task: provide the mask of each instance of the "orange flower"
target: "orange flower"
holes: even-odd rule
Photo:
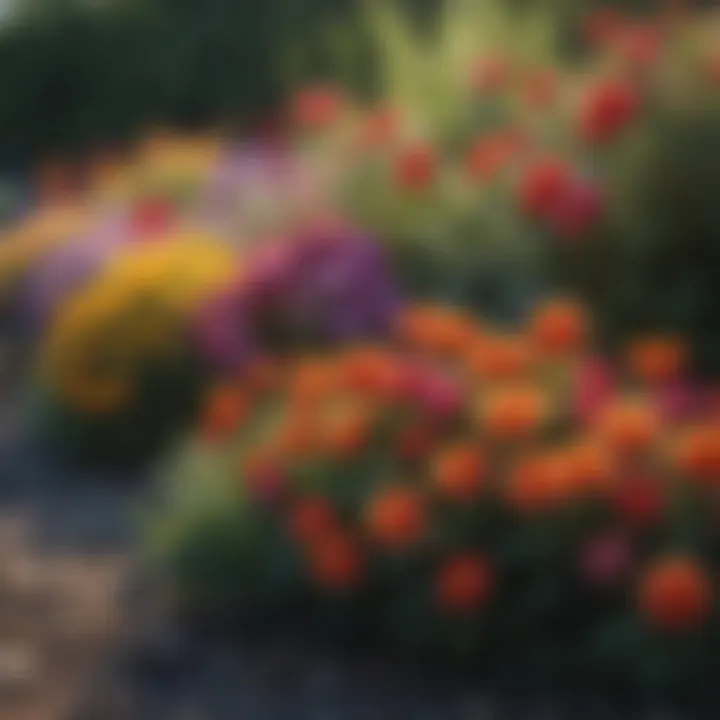
[[[419,350],[432,353],[455,355],[465,351],[469,344],[476,340],[480,331],[475,320],[463,312],[448,307],[415,305],[408,308],[400,315],[398,322],[398,332],[400,339]]]
[[[484,182],[492,180],[498,173],[502,171],[524,145],[524,137],[515,131],[505,130],[480,138],[471,148],[466,160],[466,171],[469,178],[475,181]]]
[[[563,354],[578,350],[584,343],[588,333],[588,320],[586,312],[582,306],[570,300],[554,300],[539,307],[533,317],[530,331],[534,344],[541,352],[552,355]]]
[[[247,367],[243,370],[241,380],[252,392],[264,393],[274,387],[280,376],[280,368],[276,362],[269,358],[257,358],[249,363]]]
[[[646,450],[653,444],[657,437],[660,429],[660,420],[656,409],[644,402],[635,400],[623,399],[610,404],[601,414],[599,421],[599,433],[614,449],[626,453],[631,453]]]
[[[367,149],[374,149],[389,146],[397,137],[400,123],[399,114],[394,108],[388,107],[379,107],[369,113],[366,117],[360,133],[360,147]]]
[[[202,426],[205,437],[213,441],[219,441],[227,438],[235,431],[247,416],[250,404],[247,397],[235,387],[229,386],[223,386],[215,390],[211,395],[206,405]]]
[[[463,615],[472,614],[482,610],[490,598],[494,585],[494,574],[490,561],[481,555],[471,554],[460,554],[449,559],[442,564],[436,576],[435,589],[437,603],[442,610],[453,615]]]
[[[325,451],[334,456],[344,458],[351,458],[357,455],[367,444],[370,438],[371,430],[371,421],[370,414],[365,407],[354,406],[328,419],[327,425],[323,433],[322,443]]]
[[[442,495],[450,499],[461,501],[469,501],[475,498],[482,487],[485,471],[485,458],[479,448],[470,444],[459,444],[444,449],[436,459],[433,470],[433,477],[435,485]]]
[[[382,399],[391,399],[398,388],[401,371],[398,361],[390,352],[380,348],[360,348],[347,353],[340,363],[340,374],[344,385],[354,391],[364,395],[378,396]]]
[[[715,485],[720,483],[720,425],[704,425],[688,430],[678,441],[675,460],[678,469],[689,478],[705,484]]]
[[[427,425],[413,425],[400,432],[397,442],[397,453],[402,460],[409,462],[415,462],[423,460],[429,456],[437,440],[437,430]]]
[[[323,497],[309,497],[297,501],[290,511],[288,522],[289,532],[296,541],[309,545],[323,542],[327,538],[333,536],[337,528],[337,519],[333,506]]]
[[[687,361],[687,348],[680,338],[672,336],[655,336],[640,339],[630,344],[627,353],[627,360],[628,366],[633,375],[643,381],[650,383],[661,383],[675,379],[682,373]]]
[[[318,434],[314,419],[305,414],[300,412],[289,414],[278,428],[275,440],[275,446],[278,454],[289,459],[305,458],[318,450],[319,442]]]
[[[329,592],[345,592],[355,589],[361,582],[364,570],[364,561],[360,546],[356,539],[345,533],[337,531],[324,538],[322,542],[313,544],[308,548],[311,574],[313,580],[320,589]]]
[[[413,192],[421,192],[426,191],[434,185],[438,174],[438,158],[433,148],[426,145],[420,144],[407,148],[396,157],[395,172],[396,180],[401,189]]]
[[[324,401],[335,392],[338,384],[335,369],[331,362],[310,360],[301,363],[296,369],[291,382],[290,393],[291,401],[298,406],[307,407]]]
[[[641,611],[650,623],[658,630],[675,633],[683,633],[697,630],[707,619],[711,612],[714,599],[714,590],[710,577],[704,568],[692,558],[680,557],[669,557],[661,560],[652,565],[641,578],[638,591],[638,604]]]
[[[546,453],[525,459],[516,466],[509,480],[506,495],[507,502],[515,511],[524,516],[533,516],[555,510],[570,494],[572,489],[569,474],[569,466],[559,454]]]
[[[647,476],[640,476],[625,480],[615,491],[612,500],[612,504],[619,517],[631,526],[638,528],[645,528],[655,525],[662,519],[667,504],[666,497],[657,480]]]
[[[415,545],[422,537],[427,525],[427,512],[424,502],[418,493],[411,488],[401,487],[393,487],[379,494],[370,503],[367,510],[366,520],[370,534],[376,541],[390,549],[400,551],[408,549]]]
[[[487,380],[494,381],[515,379],[527,373],[532,363],[532,357],[530,348],[525,338],[519,335],[496,335],[478,340],[469,348],[468,361],[471,368],[480,378]]]
[[[582,441],[568,449],[568,461],[573,484],[579,492],[592,494],[605,493],[615,485],[617,470],[613,456],[606,447],[597,442],[587,441]]]
[[[548,402],[544,393],[532,385],[505,388],[492,393],[483,404],[482,412],[485,426],[489,434],[494,438],[500,440],[515,440],[527,437],[539,428],[548,415]]]

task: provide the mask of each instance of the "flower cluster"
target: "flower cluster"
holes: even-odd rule
[[[42,355],[45,381],[55,395],[75,409],[92,414],[112,414],[137,400],[143,373],[149,366],[190,350],[189,331],[190,318],[195,307],[229,278],[234,264],[234,254],[223,244],[207,237],[189,235],[170,239],[165,243],[149,246],[131,246],[117,251],[112,263],[107,263],[99,274],[66,299],[53,321],[43,342]]]
[[[200,350],[216,369],[237,371],[253,350],[281,352],[379,338],[389,333],[398,301],[380,246],[368,237],[334,223],[325,223],[287,238],[267,241],[250,252],[236,281],[211,300],[199,313],[196,335]]]
[[[712,561],[720,547],[715,529],[720,463],[720,423],[711,408],[696,407],[680,416],[662,405],[663,392],[684,374],[685,346],[674,337],[641,338],[630,346],[622,363],[599,381],[587,313],[579,304],[562,299],[541,306],[518,332],[494,328],[446,306],[410,306],[399,316],[393,340],[287,362],[255,362],[238,381],[220,385],[210,397],[201,423],[200,452],[217,454],[226,500],[209,511],[210,524],[235,526],[236,535],[220,531],[214,551],[222,588],[239,587],[235,609],[299,613],[308,621],[332,607],[353,629],[377,641],[448,656],[462,655],[492,665],[507,653],[518,669],[553,645],[553,660],[543,672],[565,667],[585,679],[600,671],[605,679],[639,675],[648,653],[690,652],[695,671],[707,652],[712,658],[717,579]],[[192,561],[207,531],[191,526],[180,544],[190,554],[179,570],[181,585],[193,602],[210,602],[219,586]],[[194,470],[186,479],[189,486],[206,483]],[[182,467],[198,467],[183,456]]]

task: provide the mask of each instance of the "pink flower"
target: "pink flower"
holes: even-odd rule
[[[624,577],[629,570],[632,562],[632,550],[627,540],[623,535],[616,533],[607,533],[591,539],[581,550],[579,561],[579,572],[584,581],[589,585],[600,588],[606,588],[618,584]]]
[[[614,395],[616,382],[611,369],[607,363],[600,359],[591,359],[579,371],[575,386],[574,399],[575,412],[581,421],[587,424],[592,423],[601,410]]]
[[[682,421],[694,417],[700,409],[700,397],[697,389],[685,381],[675,381],[662,387],[657,390],[655,399],[660,411],[668,421]]]
[[[286,477],[284,471],[276,464],[270,461],[266,461],[255,465],[247,470],[245,481],[246,487],[253,499],[264,504],[272,504],[280,500],[286,487]]]
[[[414,381],[416,396],[415,400],[422,408],[432,416],[444,419],[455,416],[462,407],[462,393],[459,386],[455,382],[434,370],[425,369],[420,371],[420,374],[415,377]]]
[[[553,228],[558,235],[566,239],[573,240],[578,239],[593,229],[601,218],[604,208],[604,199],[601,191],[597,184],[585,180],[575,179],[566,186],[558,199],[552,212],[551,221]]]

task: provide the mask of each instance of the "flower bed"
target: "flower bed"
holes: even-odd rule
[[[612,378],[615,389],[587,382],[589,324],[583,308],[563,300],[540,307],[521,332],[510,333],[481,325],[462,313],[434,306],[410,308],[401,315],[395,340],[285,363],[256,364],[236,382],[221,386],[211,397],[198,433],[168,470],[173,488],[170,506],[154,527],[155,541],[173,571],[184,606],[201,615],[224,613],[300,623],[312,631],[348,642],[361,640],[445,665],[468,664],[488,679],[588,685],[613,690],[688,692],[711,687],[716,653],[716,490],[720,475],[720,426],[710,410],[699,407],[682,414],[661,405],[662,390],[682,372],[683,348],[669,337],[638,340]]]

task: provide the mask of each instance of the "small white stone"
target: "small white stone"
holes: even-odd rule
[[[37,679],[38,671],[38,658],[34,647],[25,642],[5,642],[0,644],[0,688],[7,689],[15,689],[27,687]]]

